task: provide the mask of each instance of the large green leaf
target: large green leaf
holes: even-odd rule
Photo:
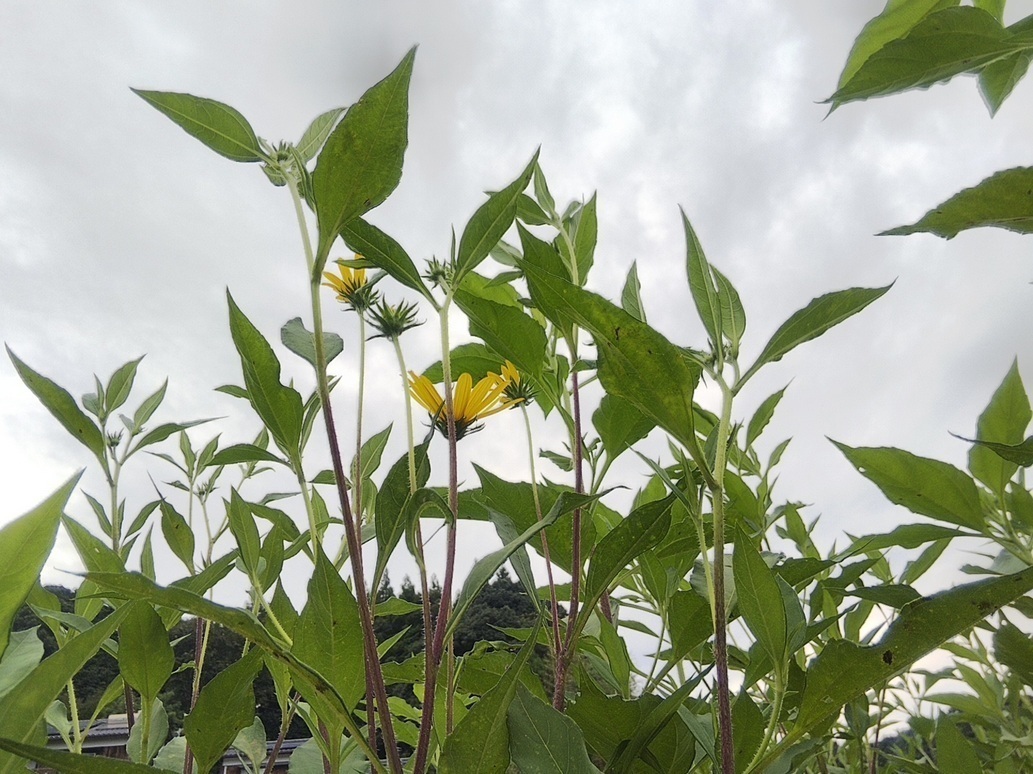
[[[628,401],[683,443],[696,444],[692,429],[694,420],[692,396],[701,373],[700,367],[685,350],[674,345],[658,332],[598,295],[574,286],[565,278],[522,260],[521,265],[529,281],[536,283],[539,298],[592,333],[599,355],[599,377],[606,391]]]
[[[911,225],[898,227],[884,231],[879,235],[905,235],[926,232],[950,239],[963,230],[982,227],[996,227],[1024,234],[1033,233],[1033,167],[1018,167],[998,172],[973,187],[964,189],[925,214],[921,219]]]
[[[958,5],[960,0],[889,0],[882,12],[867,23],[855,40],[841,74],[837,88],[842,88],[856,74],[858,70],[870,57],[889,43],[904,37],[915,25],[932,12]]]
[[[501,358],[509,360],[523,373],[537,376],[541,374],[546,350],[546,335],[540,324],[519,308],[489,300],[473,293],[461,287],[454,295],[456,303],[468,317],[471,334],[483,340],[487,346]],[[502,363],[496,358],[496,370],[501,368]]]
[[[534,772],[538,774],[598,774],[599,770],[590,761],[585,745],[583,734],[573,720],[531,694],[527,689],[520,685],[508,709],[507,720],[512,761],[522,772]]]
[[[1029,51],[1023,51],[996,61],[986,66],[979,74],[979,88],[990,113],[994,116],[1017,84],[1027,74],[1033,55]]]
[[[38,626],[30,629],[10,632],[7,648],[0,657],[0,702],[5,695],[39,664],[44,655],[44,647],[37,634]]]
[[[351,107],[326,140],[319,154],[312,178],[319,233],[319,244],[314,276],[319,277],[332,245],[346,224],[382,203],[398,184],[401,178],[403,160],[408,141],[408,92],[415,54],[413,47],[389,75],[366,91],[356,104]]]
[[[438,767],[439,774],[467,774],[472,771],[481,774],[504,774],[510,762],[510,737],[508,727],[508,711],[519,686],[520,675],[534,649],[541,623],[539,618],[531,633],[510,666],[496,685],[481,697],[447,737],[442,749]]]
[[[478,341],[454,347],[450,354],[450,365],[452,374],[469,373],[475,384],[489,373],[499,373],[501,368],[500,356]],[[426,369],[422,374],[436,384],[443,382],[443,370],[441,361],[437,361]]]
[[[978,534],[933,524],[908,524],[898,526],[888,533],[857,537],[843,553],[839,554],[839,559],[844,559],[858,554],[881,550],[892,547],[900,547],[912,549],[931,542],[962,536],[978,537]]]
[[[358,607],[350,589],[324,554],[320,550],[308,588],[308,599],[296,626],[292,654],[321,675],[334,687],[349,708],[354,708],[365,691],[365,655]]]
[[[1006,623],[995,632],[993,637],[994,655],[998,661],[1020,677],[1027,686],[1033,686],[1033,642],[1028,635],[1010,623]]]
[[[618,574],[643,552],[654,547],[666,536],[671,524],[671,509],[675,499],[672,495],[663,499],[646,503],[633,510],[630,515],[604,536],[593,552],[584,589],[584,606],[582,617],[587,617]]]
[[[231,160],[239,162],[256,162],[262,160],[262,152],[255,132],[242,114],[227,104],[189,94],[132,89],[132,91],[215,152]]]
[[[537,150],[531,160],[520,175],[511,183],[500,191],[489,195],[489,199],[479,207],[465,227],[461,236],[456,256],[456,283],[460,282],[464,276],[485,259],[496,246],[515,219],[518,199],[529,183],[538,158]]]
[[[240,731],[250,725],[254,717],[255,701],[253,682],[263,664],[261,650],[251,649],[245,656],[219,673],[201,689],[196,705],[183,722],[184,732],[196,761],[198,772],[208,772],[222,756]]]
[[[808,733],[838,714],[845,704],[909,666],[921,657],[1033,589],[1033,567],[1018,573],[960,586],[906,605],[878,643],[866,646],[840,639],[829,641],[807,670],[807,680],[796,721],[789,732],[758,766],[758,770]]]
[[[32,741],[50,705],[66,687],[69,680],[82,669],[86,662],[96,654],[122,621],[127,611],[124,607],[114,611],[100,622],[70,640],[33,670],[8,694],[0,705],[0,737],[22,744]],[[0,774],[10,774],[24,770],[24,762],[12,753],[0,754]]]
[[[10,348],[6,347],[7,353],[21,379],[46,408],[72,436],[84,445],[102,462],[105,458],[105,442],[100,430],[78,406],[70,394],[64,389],[51,380],[33,370],[19,359]]]
[[[303,409],[301,395],[291,387],[285,386],[280,382],[280,364],[268,342],[238,307],[227,290],[232,338],[241,360],[242,370],[249,401],[281,449],[292,458],[297,455],[302,431]]]
[[[433,300],[433,296],[427,288],[411,258],[400,244],[384,232],[360,218],[353,218],[342,227],[341,235],[348,247],[387,273],[397,281],[421,293],[424,297]]]
[[[154,701],[171,675],[175,664],[175,656],[164,625],[152,606],[145,602],[138,601],[127,604],[128,610],[119,630],[118,664],[123,679],[147,701]]]
[[[957,726],[954,718],[950,717],[947,713],[943,713],[937,720],[936,727],[936,755],[939,766],[937,770],[943,774],[981,774],[987,770],[981,763],[972,743],[961,731]]]
[[[606,394],[602,399],[599,406],[593,414],[592,419],[593,424],[602,441],[604,448],[611,459],[615,458],[647,435],[655,426],[653,420],[646,416],[632,403],[614,394]]]
[[[852,288],[823,295],[811,301],[807,306],[791,315],[777,330],[765,346],[755,362],[742,376],[734,387],[737,391],[763,365],[780,360],[787,353],[799,345],[818,337],[833,327],[859,312],[886,293],[893,284],[880,288]]]
[[[733,560],[733,573],[740,614],[762,648],[771,660],[777,674],[782,673],[789,643],[787,617],[780,590],[776,577],[747,535],[740,528],[736,537]]]
[[[12,622],[39,578],[41,570],[53,547],[64,506],[81,477],[81,472],[70,479],[38,506],[0,529],[0,657],[4,654],[7,645]]]
[[[982,530],[984,519],[976,485],[970,476],[945,462],[917,456],[903,450],[889,447],[870,448],[852,447],[833,441],[854,467],[877,486],[891,502],[905,507],[915,513],[971,529]]]
[[[1027,395],[1015,360],[977,422],[977,440],[1009,445],[1022,443],[1026,429],[1033,415]],[[1016,470],[1017,465],[1004,459],[992,450],[976,444],[969,452],[969,469],[974,476],[985,484],[994,492],[1003,493],[1005,486]]]
[[[924,88],[962,73],[975,72],[997,60],[1031,47],[1031,42],[1020,36],[1010,35],[992,15],[974,7],[963,6],[940,10],[925,17],[902,38],[891,41],[867,58],[854,73],[827,101],[835,108],[848,102],[891,94],[915,88]]]

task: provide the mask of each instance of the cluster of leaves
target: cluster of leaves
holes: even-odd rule
[[[559,207],[535,155],[513,182],[488,195],[444,260],[433,259],[425,276],[400,243],[363,218],[399,184],[406,141],[412,53],[352,106],[318,116],[297,144],[262,141],[239,111],[186,93],[137,93],[209,148],[235,162],[260,163],[269,181],[290,191],[303,238],[313,331],[293,319],[280,330],[283,345],[313,368],[317,387],[307,398],[295,389],[271,343],[229,296],[229,324],[244,383],[219,388],[247,403],[263,427],[252,441],[223,446],[218,436],[196,450],[182,422],[146,428],[164,398],[164,387],[144,400],[116,434],[107,421],[131,396],[139,360],[128,363],[81,401],[9,353],[22,379],[60,423],[94,454],[109,486],[108,503],[87,496],[106,542],[63,513],[78,476],[0,534],[0,772],[17,770],[26,758],[66,771],[208,770],[232,744],[259,770],[299,717],[313,739],[292,758],[292,770],[456,772],[761,772],[852,770],[881,760],[908,770],[1019,770],[1028,754],[1033,650],[1011,617],[1033,613],[1033,501],[1023,473],[1033,461],[1033,439],[1023,439],[1033,413],[1016,365],[980,416],[967,471],[897,449],[836,446],[887,498],[925,519],[823,553],[798,503],[775,498],[775,472],[788,440],[768,448],[765,431],[785,391],[774,392],[748,418],[736,416],[736,400],[755,375],[875,302],[890,288],[852,288],[823,295],[787,317],[751,362],[740,362],[748,315],[733,282],[708,260],[699,237],[684,213],[687,282],[707,339],[696,346],[673,342],[649,324],[634,264],[617,304],[587,289],[597,240],[596,197]],[[380,474],[390,428],[363,438],[359,402],[355,455],[347,471],[341,456],[327,364],[344,350],[342,336],[324,331],[318,285],[338,239],[362,257],[349,264],[436,313],[441,324],[441,359],[413,379],[448,447],[448,470],[434,486],[427,440],[416,444],[406,396],[407,452]],[[993,111],[1024,73],[1033,43],[1028,19],[1004,28],[1002,2],[893,1],[857,37],[832,107],[974,72]],[[566,452],[538,451],[527,423],[531,481],[511,481],[476,465],[477,485],[459,491],[457,442],[470,424],[510,404],[527,414],[530,399],[566,439]],[[1011,169],[944,204],[911,228],[949,235],[980,224],[1029,231],[1028,175]],[[91,708],[94,715],[121,700],[132,724],[128,764],[83,756],[85,724],[75,676],[101,650],[119,666]],[[134,453],[179,433],[179,456],[158,453],[179,478],[126,525],[119,475]],[[37,581],[62,523],[89,572],[69,613]],[[994,549],[973,582],[924,597],[913,587],[955,540]],[[455,595],[456,533],[475,520],[493,525],[503,546],[479,559]],[[508,561],[526,592],[520,615],[487,628],[476,601],[504,610],[491,579]],[[652,474],[625,514],[606,505],[618,461],[636,457]],[[380,594],[390,556],[406,550],[419,568],[419,585],[396,597]],[[443,522],[447,547],[436,606],[422,533]],[[187,677],[190,689],[181,736],[169,741],[168,686]],[[187,575],[170,582],[155,571],[152,518]],[[212,587],[236,571],[251,589],[247,607],[212,602]],[[51,632],[57,649],[45,659],[36,633],[10,625],[25,601]],[[307,469],[305,451],[320,418],[330,440],[332,470]],[[278,731],[256,718],[258,674],[271,676]],[[286,566],[310,572],[305,604],[297,610],[280,582]],[[221,665],[209,649],[214,625],[240,637],[239,655]],[[879,745],[880,731],[901,709],[914,713],[912,728],[892,745]],[[271,468],[294,476],[296,492],[250,493]],[[941,647],[957,659],[949,673],[914,670],[914,662]],[[465,316],[473,342],[451,347],[448,316],[453,303]],[[540,454],[570,473],[570,484],[552,483],[532,472]],[[44,719],[64,732],[68,752],[40,745]],[[933,720],[908,704],[916,695],[957,712]],[[959,674],[974,696],[924,691]],[[193,657],[174,651],[184,616],[191,616]],[[718,406],[701,405],[694,391],[704,377],[717,387]],[[646,636],[652,652],[646,664],[630,657],[630,636]],[[639,452],[650,433],[669,442],[658,461]],[[887,551],[920,552],[896,572]],[[280,505],[285,496],[298,498],[306,524]],[[400,327],[387,334],[405,372]],[[545,560],[546,583],[532,571],[531,550]],[[507,404],[487,401],[504,388],[522,391]],[[362,547],[377,548],[370,575]],[[318,232],[311,238],[305,208],[313,212]]]

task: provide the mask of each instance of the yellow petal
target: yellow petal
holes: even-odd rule
[[[453,415],[457,422],[462,421],[468,422],[474,419],[476,415],[467,413],[470,402],[472,383],[472,376],[468,373],[462,373],[458,379],[453,397]]]

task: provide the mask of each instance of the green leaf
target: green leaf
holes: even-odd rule
[[[573,239],[578,277],[578,284],[583,286],[594,261],[594,255],[598,234],[596,197],[595,193],[578,211],[574,219],[576,228]]]
[[[593,414],[592,419],[593,424],[602,441],[605,450],[610,459],[614,459],[647,435],[655,426],[654,422],[640,411],[634,404],[613,394],[605,394],[602,399],[598,408]]]
[[[860,554],[898,546],[909,549],[914,549],[927,543],[962,536],[976,537],[980,535],[938,525],[928,524],[909,524],[899,526],[888,533],[862,536],[854,539],[851,544],[838,558],[843,559]]]
[[[642,753],[671,723],[692,691],[697,687],[702,678],[702,674],[684,683],[675,691],[657,703],[645,714],[628,743],[617,759],[613,768],[618,771],[630,771],[634,761],[640,757]],[[690,737],[681,743],[678,757],[683,758],[688,754],[692,754],[695,744]],[[671,772],[679,770],[672,767]]]
[[[295,147],[302,159],[307,162],[314,158],[323,146],[340,116],[345,113],[346,108],[335,108],[321,114],[314,119],[305,131]]]
[[[256,462],[274,462],[285,465],[287,464],[283,459],[265,449],[249,444],[236,444],[219,450],[213,457],[208,466],[218,466]]]
[[[6,351],[21,379],[44,406],[61,424],[68,432],[91,451],[102,463],[105,459],[105,442],[100,430],[78,407],[75,401],[67,391],[46,377],[34,371],[19,359],[10,348],[6,346]]]
[[[641,295],[641,287],[638,276],[637,267],[637,261],[634,261],[628,273],[621,295],[621,308],[637,320],[643,323],[647,322]]]
[[[906,668],[924,655],[1033,589],[1033,567],[1018,573],[960,586],[906,605],[878,643],[867,647],[841,639],[830,640],[808,667],[806,684],[796,722],[789,732],[758,766],[758,770],[812,730],[826,723],[839,712],[842,706]]]
[[[247,654],[212,678],[201,690],[194,708],[185,718],[183,724],[184,733],[195,758],[197,772],[208,772],[223,755],[240,731],[250,725],[254,717],[255,701],[253,682],[263,663],[260,649],[251,649]]]
[[[323,677],[341,696],[346,706],[353,709],[365,692],[365,655],[358,607],[350,589],[324,554],[319,550],[315,569],[308,585],[308,599],[296,626],[292,654]]]
[[[267,756],[267,734],[261,719],[256,716],[252,724],[239,732],[232,743],[232,747],[241,753],[251,764],[253,772],[260,772]]]
[[[971,188],[964,189],[925,214],[921,219],[913,224],[883,231],[879,235],[905,235],[927,232],[950,240],[963,230],[982,227],[995,227],[1023,234],[1033,233],[1033,167],[1018,167],[1000,171]]]
[[[319,243],[313,277],[319,278],[332,245],[347,223],[382,203],[397,186],[401,178],[403,160],[408,141],[408,93],[415,53],[413,47],[389,75],[366,91],[331,132],[319,154],[312,178],[319,234]]]
[[[590,762],[582,732],[574,721],[534,696],[523,685],[519,685],[507,713],[507,726],[509,734],[509,748],[512,761],[521,772],[535,772],[539,774],[598,774],[599,770]]]
[[[168,380],[166,379],[160,388],[144,400],[137,409],[133,416],[133,425],[139,430],[146,424],[163,401],[167,390]]]
[[[169,732],[169,725],[168,716],[161,699],[154,699],[144,703],[129,734],[126,746],[126,750],[131,760],[137,763],[147,764],[153,759],[167,740]],[[143,731],[148,731],[147,749],[144,749]],[[147,711],[149,705],[150,711],[145,723],[144,713]]]
[[[936,725],[936,755],[939,766],[938,770],[943,774],[980,774],[986,770],[980,761],[972,744],[957,727],[954,719],[945,713],[939,716]]]
[[[621,571],[643,552],[656,546],[666,536],[671,524],[671,510],[674,500],[672,495],[661,500],[649,502],[633,510],[630,515],[604,536],[593,551],[584,590],[584,607],[582,613],[583,618],[590,614],[599,598],[609,590],[609,586]]]
[[[977,437],[979,441],[1010,445],[1020,444],[1023,440],[1025,431],[1033,415],[1016,359],[977,422]],[[969,451],[969,469],[974,477],[986,484],[993,492],[1003,494],[1005,486],[1016,470],[1016,464],[1003,458],[987,447],[977,444]]]
[[[148,603],[137,601],[127,605],[128,611],[119,629],[119,644],[118,655],[119,669],[123,679],[147,701],[154,701],[171,675],[175,664],[175,656],[164,625],[152,606]]]
[[[474,342],[453,348],[450,354],[450,365],[452,374],[469,373],[475,384],[489,373],[499,373],[501,368],[500,356],[496,354],[486,346],[478,342]],[[441,361],[437,361],[424,371],[423,375],[436,384],[443,382],[443,370]]]
[[[746,444],[749,448],[760,436],[768,424],[778,404],[781,400],[788,386],[787,385],[764,400],[757,409],[749,421],[747,428]]]
[[[160,425],[147,433],[139,439],[127,455],[131,456],[143,448],[165,440],[172,435],[183,431],[192,427],[212,421],[212,419],[203,419],[179,423],[167,423]]]
[[[538,158],[537,150],[531,160],[520,175],[511,183],[500,191],[489,195],[488,200],[479,207],[465,227],[461,236],[455,262],[456,267],[455,280],[456,284],[461,283],[462,279],[489,255],[513,223],[516,216],[518,197],[527,188]]]
[[[254,579],[258,577],[260,554],[261,549],[259,533],[253,514],[249,506],[240,496],[235,488],[232,488],[229,502],[223,501],[231,531],[237,544],[240,558],[250,578]]]
[[[163,498],[160,503],[162,532],[169,547],[192,574],[194,569],[194,553],[195,545],[194,536],[184,517],[167,501]]]
[[[826,102],[832,103],[833,109],[848,102],[896,93],[915,88],[924,88],[962,73],[975,72],[996,60],[1030,47],[1029,43],[1011,40],[1009,34],[993,16],[977,8],[964,6],[944,9],[927,16],[914,26],[904,38],[891,41],[870,56],[856,71]]]
[[[1033,643],[1029,636],[1013,625],[1005,623],[993,634],[994,654],[997,660],[1020,677],[1027,686],[1033,686]]]
[[[841,88],[850,81],[864,63],[874,54],[890,43],[904,37],[920,21],[931,13],[946,7],[957,6],[960,0],[889,0],[884,10],[866,24],[854,42],[840,77],[837,88]]]
[[[126,402],[132,389],[138,365],[142,361],[143,356],[128,362],[115,371],[109,380],[104,392],[105,404],[105,410],[107,414],[111,414]]]
[[[39,579],[40,573],[53,547],[63,510],[80,477],[81,472],[70,479],[44,501],[27,513],[0,529],[0,657],[5,652],[11,627],[15,617]]]
[[[685,213],[681,210],[687,245],[687,271],[689,286],[695,307],[715,350],[722,346],[722,316],[718,298],[718,292],[711,269],[698,238]]]
[[[499,358],[510,360],[522,373],[540,376],[545,355],[547,342],[544,330],[532,317],[515,307],[494,302],[474,294],[461,287],[455,293],[455,302],[467,316],[471,335],[481,338],[489,348],[498,354],[496,361],[496,371],[502,367]]]
[[[256,162],[262,160],[262,151],[254,131],[243,115],[233,108],[221,102],[188,94],[130,89],[135,93],[213,151],[231,160],[239,162]]]
[[[295,317],[284,324],[281,329],[281,340],[285,347],[314,366],[316,365],[315,334],[306,329],[300,317]],[[343,352],[344,346],[343,340],[338,334],[330,332],[323,332],[324,349],[326,364],[330,362]]]
[[[44,646],[37,634],[38,626],[27,630],[10,632],[8,645],[0,658],[0,701],[30,672],[39,664],[44,655]]]
[[[904,584],[884,584],[879,586],[865,587],[859,587],[846,591],[847,595],[889,606],[898,609],[921,598],[920,594],[911,586]]]
[[[722,323],[722,333],[729,343],[733,354],[737,356],[740,343],[746,327],[746,318],[745,311],[738,293],[730,281],[715,267],[711,266],[711,271],[713,275],[718,294],[718,304],[720,308]]]
[[[732,709],[733,738],[738,772],[746,772],[746,765],[753,757],[762,742],[765,731],[765,718],[746,690],[741,690],[734,702]]]
[[[765,346],[755,362],[738,381],[734,389],[738,390],[763,365],[780,360],[783,356],[800,344],[814,339],[860,311],[883,295],[892,287],[892,284],[881,288],[852,288],[823,295],[811,301],[807,306],[791,315],[778,329]]]
[[[400,244],[391,237],[361,218],[354,218],[342,227],[341,235],[348,247],[404,285],[414,289],[433,302],[433,296],[424,283],[413,261]]]
[[[281,449],[290,456],[297,455],[301,436],[303,407],[300,394],[295,390],[280,383],[280,364],[268,342],[236,305],[231,295],[227,292],[232,338],[240,357],[245,384],[251,404]]]
[[[410,500],[411,486],[409,475],[408,451],[389,468],[374,504],[375,516],[374,520],[378,550],[374,575],[374,587],[379,588],[379,584],[391,555],[405,533],[407,525],[407,506]],[[429,479],[430,467],[428,456],[429,441],[414,448],[417,487],[424,487]]]
[[[978,531],[982,531],[984,519],[977,489],[971,477],[947,463],[914,455],[908,452],[890,447],[868,448],[854,448],[832,441],[859,472],[874,483],[891,502],[905,507],[915,513]]]
[[[693,392],[702,370],[682,348],[675,346],[661,334],[596,294],[577,288],[563,277],[546,271],[525,260],[522,264],[529,283],[535,283],[539,298],[592,333],[599,355],[599,377],[606,391],[628,401],[677,439],[686,444],[694,444]]]
[[[998,111],[1019,81],[1026,75],[1033,57],[1029,52],[1022,52],[993,62],[985,67],[979,74],[979,89],[991,116],[995,116]]]
[[[155,768],[137,763],[90,754],[78,754],[55,749],[16,742],[0,736],[0,749],[29,760],[35,761],[51,770],[69,774],[154,774]],[[18,771],[17,767],[9,770]]]
[[[457,600],[445,632],[446,640],[459,625],[465,613],[479,593],[508,559],[521,547],[542,530],[576,508],[584,507],[604,496],[606,492],[591,495],[562,492],[549,512],[543,515],[541,520],[535,522],[516,538],[497,550],[484,556],[475,562],[469,573]]]
[[[736,536],[733,560],[733,574],[740,612],[748,627],[770,659],[777,673],[784,669],[788,645],[788,633],[786,611],[783,605],[782,594],[775,576],[746,533],[739,529]]]
[[[510,666],[495,686],[482,696],[446,738],[441,751],[438,767],[439,774],[467,774],[472,771],[481,774],[504,774],[510,762],[510,736],[508,728],[508,711],[517,691],[520,675],[535,646],[542,621],[538,618],[532,631]]]
[[[69,680],[82,669],[86,662],[95,655],[119,625],[127,611],[123,608],[114,611],[104,619],[69,641],[33,670],[8,694],[0,705],[0,737],[23,744],[33,740],[49,706],[66,687]],[[14,754],[0,754],[0,774],[13,774],[24,769],[23,763]]]

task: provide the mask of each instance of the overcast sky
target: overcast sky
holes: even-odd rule
[[[229,417],[191,432],[197,446],[221,431],[224,445],[251,439],[258,428],[246,405],[211,390],[241,377],[226,324],[225,287],[271,340],[289,317],[308,314],[302,251],[288,194],[269,185],[256,165],[235,164],[210,152],[130,92],[130,87],[188,92],[224,101],[244,113],[262,138],[295,140],[317,113],[352,102],[419,43],[411,91],[410,143],[400,188],[370,219],[397,238],[417,260],[447,254],[451,227],[461,228],[488,191],[510,182],[540,144],[541,162],[557,200],[599,195],[599,237],[591,287],[614,299],[632,261],[637,259],[649,321],[681,345],[703,346],[704,338],[686,286],[679,204],[689,214],[708,256],[738,287],[749,319],[743,360],[750,363],[779,323],[818,294],[847,287],[897,285],[864,313],[764,370],[742,397],[735,416],[746,420],[763,397],[793,380],[762,447],[792,435],[775,498],[810,503],[804,515],[822,515],[821,543],[918,519],[891,505],[824,439],[828,436],[852,445],[893,445],[963,465],[967,448],[947,431],[971,434],[978,414],[1017,355],[1025,375],[1033,362],[1030,239],[987,229],[946,242],[931,236],[875,237],[1000,169],[1031,163],[1033,87],[1024,81],[992,121],[971,78],[901,96],[845,106],[826,118],[826,105],[853,38],[882,2],[753,1],[732,3],[595,0],[563,3],[439,2],[58,3],[47,0],[0,0],[0,338],[30,365],[80,396],[125,361],[146,353],[138,379],[138,399],[169,377],[168,399],[155,420]],[[91,458],[39,405],[4,358],[0,364],[0,524],[38,503]],[[398,421],[386,460],[403,453],[399,378],[389,348],[375,341],[370,350],[369,431]],[[461,451],[505,477],[527,476],[518,415],[497,416]],[[144,470],[166,481],[172,470],[159,461],[138,459],[125,484],[131,512],[153,497]],[[338,374],[354,363],[355,321],[327,303],[327,321],[348,343]],[[435,333],[430,324],[406,339],[412,368],[431,363]],[[464,563],[492,549],[489,537],[473,531],[464,546]],[[51,579],[78,564],[64,541],[52,561]],[[281,349],[287,374],[308,386],[306,365]],[[337,412],[348,429],[354,390],[345,379]],[[1033,3],[1011,0],[1008,21],[1033,13]],[[69,511],[92,525],[88,507],[76,494]],[[639,487],[643,470],[630,466],[624,482]],[[101,481],[91,470],[85,488],[100,495]],[[555,421],[541,426],[540,437],[557,439]],[[542,473],[557,480],[564,475],[543,462]]]

